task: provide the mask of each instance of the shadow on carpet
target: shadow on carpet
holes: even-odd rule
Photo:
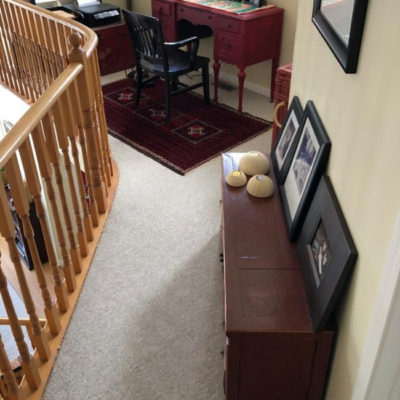
[[[129,79],[126,79],[103,86],[104,102],[108,128],[110,134],[174,171],[182,175],[219,155],[224,152],[264,132],[271,127],[272,123],[245,113],[239,113],[235,110],[227,106],[214,103],[206,106],[202,96],[188,92],[172,97],[170,123],[164,122],[164,91],[163,82],[158,82],[154,87],[143,89],[139,107],[135,108],[134,103],[136,94],[133,81]]]

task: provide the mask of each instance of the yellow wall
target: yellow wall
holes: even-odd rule
[[[292,61],[297,10],[298,0],[275,0],[271,1],[268,1],[268,4],[274,4],[284,9],[285,10],[284,19],[282,41],[280,63],[282,65],[289,63]],[[270,60],[250,67],[246,69],[246,80],[266,90],[270,88]],[[151,0],[145,0],[137,1],[133,0],[133,7],[136,12],[144,14],[151,14]],[[213,57],[212,37],[201,41],[200,49],[200,53],[211,58]],[[221,73],[226,73],[234,75],[236,80],[236,76],[238,72],[237,68],[232,66],[222,64]],[[121,0],[113,0],[117,1]]]
[[[400,13],[400,2],[396,0],[370,0],[368,10],[357,74],[345,74],[311,21],[313,0],[299,0],[291,95],[299,95],[303,105],[311,98],[315,104],[332,142],[332,147],[328,170],[359,252],[359,257],[349,290],[342,301],[340,316],[340,332],[328,389],[327,400],[345,400],[350,399],[362,352],[380,279],[395,221],[400,205],[400,119],[399,104],[400,80],[399,75],[400,55],[398,41],[400,37],[400,25],[397,20]]]

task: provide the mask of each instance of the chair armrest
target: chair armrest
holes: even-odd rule
[[[193,36],[176,42],[165,42],[164,45],[168,47],[174,47],[178,48],[187,45],[193,44],[191,47],[190,53],[190,57],[191,63],[193,63],[197,55],[198,50],[199,46],[199,39],[197,36]]]
[[[193,36],[176,42],[165,42],[164,45],[167,46],[174,47],[178,47],[178,48],[183,46],[186,45],[197,42],[197,43],[199,42],[199,38],[197,36]]]

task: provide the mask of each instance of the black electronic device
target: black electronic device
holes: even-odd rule
[[[114,5],[103,3],[99,0],[75,0],[74,3],[68,4],[64,4],[64,7],[73,12],[79,14],[82,23],[90,27],[94,27],[112,23],[120,21],[121,17],[120,8]]]

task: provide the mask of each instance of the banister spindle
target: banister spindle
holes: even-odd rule
[[[111,155],[111,151],[108,138],[108,131],[106,119],[105,115],[103,95],[101,87],[100,74],[98,58],[97,53],[96,48],[91,58],[93,67],[93,75],[92,77],[95,90],[95,98],[96,102],[97,114],[99,118],[99,123],[101,134],[102,142],[105,158],[105,164],[107,168],[107,176],[110,178],[107,182],[110,187],[111,183],[111,176],[113,176],[113,169]]]
[[[34,341],[40,357],[41,361],[47,361],[50,355],[50,351],[47,340],[39,322],[34,303],[26,279],[17,246],[15,240],[15,228],[13,225],[10,229],[4,228],[2,234],[8,245],[10,257],[14,265],[21,291],[27,313],[28,313],[34,334]],[[20,172],[16,155],[14,154],[10,159],[5,166],[5,171],[15,209],[23,224],[24,235],[28,242],[29,248],[32,252],[33,259],[36,254],[39,261],[38,269],[41,268],[40,261],[36,246],[33,239],[33,231],[29,219],[29,205],[26,193],[23,184],[22,177]],[[46,300],[51,302],[50,294],[47,291]],[[0,189],[3,193],[5,191]]]
[[[105,191],[105,185],[103,180],[101,171],[102,159],[97,145],[97,141],[96,137],[99,133],[96,127],[96,120],[94,106],[94,98],[90,75],[90,66],[87,61],[85,52],[81,48],[82,38],[79,34],[75,33],[69,37],[72,48],[69,54],[69,60],[71,63],[76,62],[83,64],[83,69],[77,77],[77,81],[81,100],[83,121],[81,125],[83,126],[85,133],[89,156],[91,182],[97,202],[98,208],[100,213],[105,213],[107,207],[107,203]]]
[[[83,163],[84,161],[84,167],[89,198],[89,206],[92,224],[95,227],[97,227],[99,223],[98,209],[96,197],[95,198],[92,182],[90,166],[88,152],[88,147],[86,142],[85,133],[82,124],[83,119],[80,99],[76,81],[73,82],[72,89],[72,104],[74,108],[74,113],[76,116],[78,123],[78,129],[79,141],[82,153]]]
[[[76,191],[72,166],[69,153],[69,147],[68,132],[73,132],[75,128],[72,120],[70,116],[69,105],[65,94],[64,93],[56,104],[54,108],[53,114],[56,121],[56,130],[59,147],[61,148],[64,160],[64,165],[67,172],[68,179],[72,203],[75,216],[75,221],[77,228],[78,239],[81,257],[85,257],[88,253],[87,240],[86,233],[83,227],[79,205],[78,198]]]
[[[79,245],[75,238],[66,194],[60,164],[60,155],[57,147],[56,134],[58,135],[59,139],[63,139],[63,135],[58,133],[63,129],[63,123],[57,104],[53,109],[54,125],[48,115],[48,121],[45,125],[44,133],[46,145],[50,161],[54,169],[58,193],[61,201],[65,225],[67,232],[68,240],[70,247],[70,253],[75,274],[79,274],[82,270],[79,252]],[[66,168],[72,169],[67,160]]]
[[[81,207],[83,211],[83,220],[87,239],[92,242],[93,238],[93,229],[91,217],[89,211],[88,205],[86,200],[86,196],[83,182],[82,173],[79,156],[79,152],[78,147],[76,142],[78,135],[78,126],[79,104],[72,101],[72,89],[71,87],[66,91],[67,97],[67,101],[68,105],[67,109],[69,114],[69,118],[71,121],[73,129],[68,129],[67,132],[71,145],[71,150],[74,161],[75,171],[78,183],[79,192],[81,204]],[[84,147],[82,147],[82,157],[84,157]]]
[[[36,213],[40,223],[45,241],[46,250],[49,246],[54,253],[51,244],[46,246],[46,240],[49,240],[49,232],[45,218],[45,214],[41,198],[41,188],[37,173],[34,158],[29,138],[27,139],[20,148],[20,153],[28,187],[35,203]],[[32,234],[31,242],[28,241],[29,247],[34,264],[39,286],[41,288],[43,301],[45,306],[45,313],[51,332],[55,335],[59,333],[61,329],[60,320],[53,301],[49,292],[37,249]],[[55,292],[57,297],[61,293],[61,302],[65,302],[64,297],[66,297],[65,285],[63,290],[60,291],[58,287],[64,286],[57,267],[52,269],[55,283]],[[31,224],[28,218],[27,223]],[[24,225],[24,232],[27,232]],[[28,225],[27,229],[31,229]],[[28,235],[26,234],[27,240]]]
[[[17,74],[16,61],[15,55],[12,49],[11,43],[12,43],[10,31],[10,27],[6,18],[5,7],[5,3],[0,1],[0,17],[2,33],[4,34],[3,38],[3,42],[5,46],[4,59],[3,61],[12,78],[10,84],[11,82],[11,88],[20,94],[25,95],[24,88]]]
[[[30,79],[27,72],[26,58],[23,51],[20,40],[20,35],[18,34],[17,19],[14,12],[16,10],[8,2],[4,2],[4,9],[9,26],[12,27],[13,31],[11,35],[11,39],[13,46],[13,51],[16,57],[16,63],[20,76],[21,81],[23,82],[22,86],[24,89],[25,96],[31,101],[35,101],[35,96],[30,84]]]
[[[35,204],[37,215],[43,235],[47,253],[52,270],[54,282],[54,289],[58,305],[60,312],[66,312],[69,306],[68,298],[67,296],[65,279],[61,274],[59,270],[53,244],[45,215],[45,210],[42,202],[41,195],[42,191],[34,159],[33,152],[30,141],[26,140],[20,148],[21,158],[27,179],[27,183]],[[39,168],[45,169],[47,164],[44,159],[46,155],[44,152],[37,152],[36,155],[38,160]]]
[[[2,269],[1,262],[1,252],[0,255],[0,291],[7,315],[10,322],[10,326],[22,361],[21,365],[25,374],[29,386],[32,390],[36,390],[39,386],[41,381],[35,361],[31,357],[29,350],[24,338],[24,334],[18,320],[18,318],[7,287],[7,281]],[[9,230],[14,228],[12,218],[9,212],[9,205],[4,190],[0,190],[0,230],[2,234]]]
[[[41,175],[45,182],[51,207],[52,213],[56,227],[57,236],[63,260],[63,271],[68,291],[73,292],[76,287],[76,281],[74,272],[71,266],[71,259],[66,244],[65,237],[61,220],[61,213],[58,208],[52,179],[51,169],[42,128],[39,124],[32,132],[32,137],[35,149],[35,152],[38,156],[38,162]],[[48,129],[51,124],[49,117],[46,115],[43,121]]]
[[[97,87],[95,63],[94,54],[87,59],[87,64],[90,69],[91,84],[93,91],[94,109],[95,123],[95,127],[98,133],[96,136],[96,145],[99,151],[101,159],[101,169],[103,181],[106,183],[105,188],[106,192],[106,196],[108,196],[108,192],[107,187],[111,185],[111,175],[110,171],[108,167],[108,161],[106,152],[106,148],[104,143],[103,128],[99,104],[99,98],[100,94]]]
[[[4,382],[6,386],[7,393],[5,394],[7,399],[12,400],[23,400],[24,397],[17,383],[16,379],[6,352],[4,346],[2,339],[0,334],[0,370],[2,371],[4,378]]]

